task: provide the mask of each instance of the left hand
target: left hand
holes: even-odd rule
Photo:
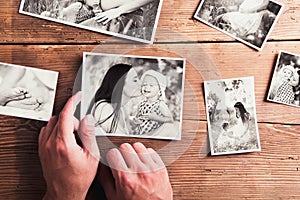
[[[115,9],[111,9],[98,14],[96,14],[95,20],[99,23],[103,23],[101,24],[105,25],[111,21],[112,20],[118,17],[122,14],[118,8],[113,8]]]
[[[73,116],[76,107],[81,99],[81,93],[78,93],[72,97],[71,97],[58,117],[55,116],[50,119],[46,127],[42,127],[39,137],[39,154],[43,171],[47,186],[47,191],[44,197],[44,200],[56,200],[60,199],[69,200],[84,200],[91,184],[96,175],[98,164],[100,159],[100,155],[95,136],[94,123],[92,116],[87,116],[80,122]],[[73,132],[79,130],[83,147],[80,147],[76,142],[74,134]]]

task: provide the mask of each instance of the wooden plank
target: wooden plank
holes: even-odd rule
[[[0,3],[0,43],[86,43],[99,43],[108,40],[110,36],[105,35],[68,26],[57,23],[35,18],[29,16],[18,14],[18,9],[20,1],[14,0],[4,1]],[[233,41],[233,39],[218,31],[192,18],[200,1],[189,0],[185,1],[181,0],[176,1],[172,0],[170,1],[164,1],[156,35],[156,42],[194,41],[202,42],[207,41]],[[280,2],[286,5],[283,13],[270,36],[269,40],[296,40],[298,37],[300,29],[300,13],[296,11],[300,8],[300,0],[281,0]]]
[[[33,45],[27,46],[3,46],[0,50],[0,62],[6,62],[11,61],[11,63],[40,68],[54,70],[60,72],[55,107],[55,113],[59,112],[67,98],[72,94],[72,90],[78,70],[81,64],[82,54],[83,51],[105,52],[138,55],[165,56],[178,57],[187,57],[184,106],[184,119],[202,120],[206,120],[205,106],[202,85],[204,80],[231,78],[235,78],[249,76],[254,76],[255,82],[256,105],[257,109],[257,117],[259,122],[285,123],[289,124],[292,123],[299,124],[299,112],[297,108],[269,102],[265,101],[277,54],[280,49],[282,49],[296,53],[300,53],[298,47],[300,42],[274,42],[268,44],[263,52],[256,52],[240,44],[233,43],[223,44],[187,44],[171,45],[172,48],[167,45],[141,46],[135,46],[123,45],[119,46],[113,45],[102,45],[98,46],[90,45],[86,46],[82,45],[75,46],[71,45],[64,46],[60,45],[56,46],[37,46]]]
[[[212,157],[207,155],[206,146],[207,148],[206,122],[199,122],[199,128],[195,137],[187,132],[183,132],[185,140],[176,142],[177,148],[170,148],[161,155],[165,161],[174,157],[174,153],[180,155],[179,157],[167,166],[174,191],[174,199],[178,200],[203,199],[244,199],[248,198],[255,199],[296,199],[300,198],[300,160],[300,142],[298,138],[299,125],[288,126],[277,124],[259,124],[259,128],[262,148],[261,152],[236,155],[218,156]],[[38,156],[37,149],[38,132],[45,123],[24,119],[18,119],[11,117],[6,117],[0,116],[1,133],[0,156],[0,199],[40,199],[45,190],[45,184],[43,178]],[[125,142],[134,143],[132,142],[140,141],[157,150],[165,148],[170,142],[166,141],[113,137],[109,137],[110,141],[116,146]],[[102,138],[98,138],[98,144],[103,152],[112,146],[110,144],[104,143]],[[187,140],[192,142],[185,148]],[[187,121],[187,123],[193,123],[193,121]]]
[[[202,146],[206,130],[205,125],[198,135],[192,146],[177,161],[168,167],[175,194],[176,199],[272,199],[298,199],[300,195],[299,189],[300,185],[299,170],[299,153],[300,144],[298,139],[298,133],[297,126],[288,126],[264,124],[259,124],[260,135],[262,147],[261,153],[253,153],[227,156],[207,157],[201,153]]]

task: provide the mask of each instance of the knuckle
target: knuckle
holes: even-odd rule
[[[65,156],[66,156],[68,151],[67,152],[67,148],[65,144],[65,143],[60,140],[57,140],[55,146],[55,151],[58,155]]]
[[[130,175],[126,173],[122,173],[120,178],[121,178],[123,186],[130,192],[133,192],[135,189],[135,184],[136,184],[134,180],[132,179]]]
[[[45,147],[40,147],[43,148],[48,151],[50,151],[52,148],[52,144],[49,142],[45,142],[47,143],[43,146]]]
[[[63,110],[59,115],[59,121],[63,121],[63,120],[68,118],[68,113],[67,112]]]

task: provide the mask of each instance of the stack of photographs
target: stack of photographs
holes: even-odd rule
[[[207,114],[209,139],[210,141],[211,155],[219,155],[240,153],[260,151],[260,143],[257,124],[255,102],[254,85],[254,81],[253,77],[244,77],[246,78],[229,79],[210,81],[205,81],[204,85],[205,91],[205,97]]]

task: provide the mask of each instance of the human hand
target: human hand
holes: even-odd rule
[[[141,117],[134,117],[132,121],[137,125],[142,123],[143,122],[143,118]]]
[[[98,164],[100,159],[100,155],[95,136],[94,121],[90,115],[85,117],[80,123],[73,115],[76,107],[81,99],[81,93],[78,93],[69,99],[58,118],[55,116],[51,118],[46,126],[42,128],[39,137],[39,154],[43,171],[47,186],[47,191],[44,197],[44,200],[55,200],[62,199],[67,200],[71,199],[73,200],[84,199],[91,184],[96,175]],[[79,130],[82,146],[81,148],[77,143],[73,132]]]
[[[96,14],[95,20],[99,23],[101,23],[105,25],[111,21],[112,20],[118,17],[122,14],[118,8],[113,8],[115,9],[112,9]]]
[[[100,166],[100,171],[98,178],[104,189],[107,197],[110,200],[132,200],[149,199],[154,200],[158,199],[169,200],[173,200],[173,193],[166,168],[163,162],[157,153],[151,148],[146,148],[142,143],[136,143],[132,146],[126,143],[120,146],[119,150],[113,149],[108,152],[106,158],[111,169],[112,175],[110,172],[108,167],[104,165]]]

